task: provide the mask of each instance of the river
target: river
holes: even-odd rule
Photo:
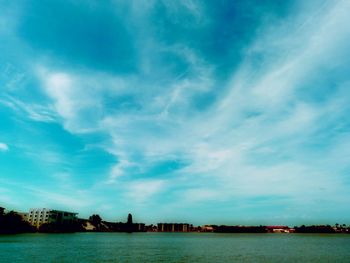
[[[124,233],[75,233],[73,234],[34,234],[0,235],[0,262],[4,263],[9,262],[103,262],[350,262],[350,235],[344,234],[226,234],[204,233],[134,233],[130,234]]]

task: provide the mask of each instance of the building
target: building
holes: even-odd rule
[[[290,231],[289,227],[287,226],[268,226],[266,227],[267,231],[267,232],[272,233],[289,233]]]
[[[215,229],[214,228],[212,225],[205,225],[201,227],[201,231],[204,232],[214,232]]]
[[[190,225],[185,223],[159,223],[157,224],[158,228],[158,232],[189,232],[190,230]]]
[[[145,224],[143,223],[134,223],[133,225],[135,226],[133,227],[135,232],[144,232],[146,231]]]
[[[77,213],[62,211],[44,208],[40,209],[30,209],[30,210],[27,216],[27,221],[32,225],[38,228],[43,224],[48,223],[71,223],[76,221],[77,219]]]

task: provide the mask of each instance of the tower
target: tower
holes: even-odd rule
[[[128,214],[127,223],[128,225],[132,225],[133,221],[132,220],[132,215],[130,213]]]

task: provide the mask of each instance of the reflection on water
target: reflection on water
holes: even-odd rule
[[[9,236],[0,236],[0,262],[7,262],[143,262],[350,262],[350,235],[342,234],[226,234],[200,233],[136,233],[132,234],[122,233],[77,233],[75,234],[25,234]]]

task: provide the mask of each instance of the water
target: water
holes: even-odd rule
[[[342,234],[227,234],[201,233],[135,233],[131,234],[123,233],[76,233],[74,234],[40,234],[0,235],[0,262],[91,262],[350,262],[350,235]]]

